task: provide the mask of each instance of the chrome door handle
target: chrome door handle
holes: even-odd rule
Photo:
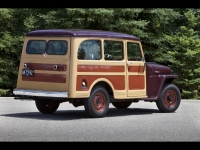
[[[129,66],[132,65],[132,62],[127,62],[128,67]]]

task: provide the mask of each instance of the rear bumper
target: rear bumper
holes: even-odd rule
[[[31,90],[19,89],[17,88],[13,90],[13,94],[16,96],[18,95],[22,96],[21,95],[27,96],[31,96],[35,97],[33,96],[40,97],[50,97],[63,98],[67,98],[68,96],[68,92],[55,92],[51,91],[37,90]]]

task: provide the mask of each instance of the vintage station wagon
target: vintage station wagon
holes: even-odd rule
[[[138,37],[126,34],[106,31],[75,29],[50,29],[48,30],[40,30],[32,31],[26,34],[22,51],[18,75],[17,85],[13,92],[16,99],[23,100],[34,100],[39,111],[44,114],[50,114],[55,112],[61,103],[68,102],[72,104],[76,107],[80,106],[84,106],[85,110],[89,117],[103,117],[108,113],[110,102],[115,108],[122,109],[128,108],[134,102],[138,102],[142,100],[146,102],[155,102],[158,108],[162,112],[167,113],[176,111],[180,104],[181,100],[181,90],[171,82],[180,76],[174,75],[169,67],[152,63],[146,62],[140,39]]]

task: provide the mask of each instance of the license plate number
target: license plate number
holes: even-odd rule
[[[22,76],[33,76],[34,72],[33,70],[27,69],[22,69]]]

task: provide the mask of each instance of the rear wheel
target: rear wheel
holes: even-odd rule
[[[105,88],[100,86],[96,87],[92,90],[90,97],[84,101],[84,106],[85,110],[88,115],[89,116],[95,118],[97,118],[104,117],[108,111],[109,107],[109,105],[110,101],[109,96]]]
[[[127,101],[125,102],[113,102],[112,105],[116,108],[121,109],[125,109],[129,107],[132,103],[133,102]]]
[[[180,91],[177,86],[176,86],[173,84],[168,84],[166,85],[165,85],[160,95],[158,101],[157,99],[156,104],[158,108],[161,112],[168,113],[176,111],[180,104],[181,100],[181,96]]]
[[[46,114],[51,114],[55,112],[58,108],[60,104],[60,103],[53,101],[40,101],[36,100],[35,103],[37,108],[41,113]]]

